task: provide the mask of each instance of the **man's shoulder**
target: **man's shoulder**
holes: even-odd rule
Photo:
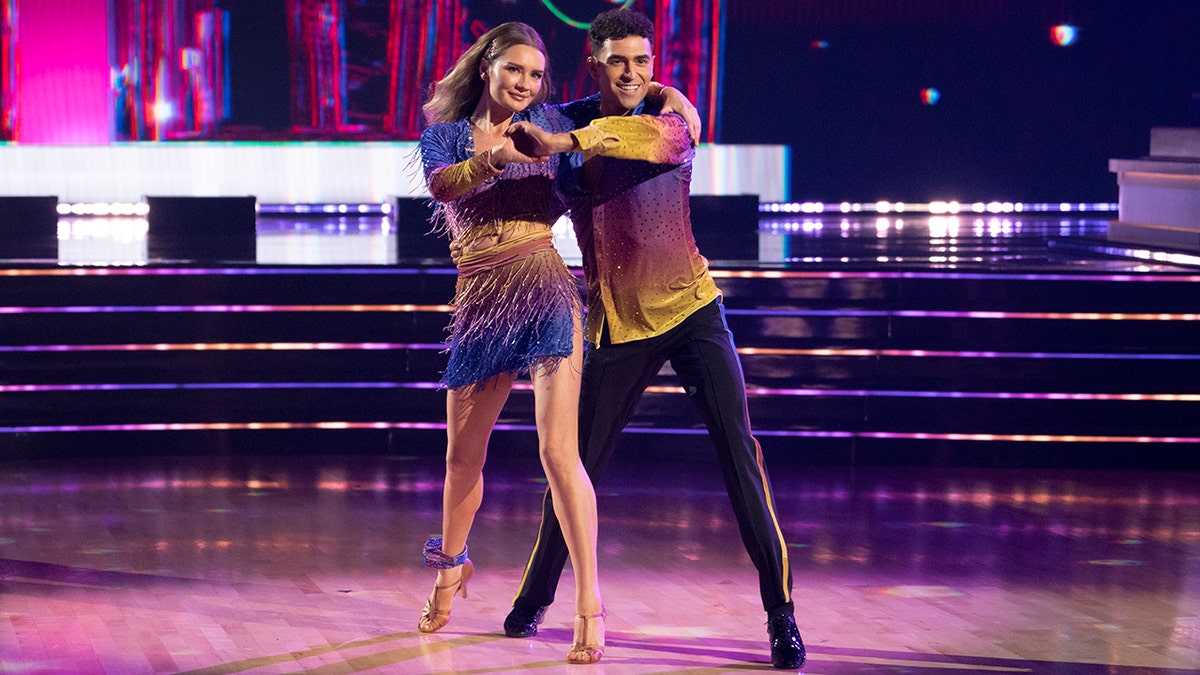
[[[516,116],[516,120],[527,120],[543,129],[553,132],[566,132],[574,128],[570,119],[561,111],[561,106],[541,103]]]
[[[584,126],[600,116],[600,98],[598,93],[593,95],[562,104],[556,107],[578,128]]]
[[[647,99],[642,102],[640,109],[635,110],[633,113],[654,116],[659,116],[662,114],[661,109],[661,103],[656,103]]]

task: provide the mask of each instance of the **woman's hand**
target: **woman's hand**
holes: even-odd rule
[[[532,156],[547,156],[575,149],[575,140],[570,133],[564,133],[552,134],[530,122],[515,122],[505,132],[514,142],[516,148],[525,153]]]
[[[527,146],[518,148],[511,135],[507,135],[504,139],[490,149],[490,162],[493,167],[502,170],[508,163],[517,163],[532,164],[545,162],[549,159],[548,154],[542,153],[530,152]]]
[[[701,130],[701,121],[697,108],[675,87],[665,86],[660,93],[662,99],[661,114],[675,113],[680,115],[686,122],[693,146],[700,142]]]

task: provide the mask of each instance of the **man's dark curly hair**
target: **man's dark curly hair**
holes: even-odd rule
[[[597,54],[602,50],[604,42],[608,40],[620,40],[630,36],[641,37],[653,41],[654,33],[654,27],[650,19],[640,12],[624,9],[612,9],[599,14],[591,24],[588,33],[589,43],[593,54]]]

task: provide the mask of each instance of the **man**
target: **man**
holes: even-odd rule
[[[666,361],[670,361],[710,432],[744,544],[759,573],[773,666],[796,669],[805,662],[805,650],[793,617],[790,568],[760,447],[752,435],[747,412],[744,378],[720,302],[720,292],[695,244],[688,205],[693,149],[684,120],[677,115],[660,115],[645,99],[651,81],[653,24],[642,14],[622,9],[604,12],[590,25],[588,69],[600,84],[600,94],[562,107],[577,127],[573,133],[551,135],[529,125],[519,128],[540,155],[575,150],[572,165],[561,178],[582,253],[588,295],[579,430],[583,463],[594,483],[599,480],[640,397]],[[506,636],[534,636],[554,593],[568,553],[547,492],[538,539],[505,625]]]

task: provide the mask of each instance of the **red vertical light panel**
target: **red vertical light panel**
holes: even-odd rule
[[[678,0],[655,0],[656,50],[655,79],[679,88],[697,107],[705,120],[704,140],[711,143],[718,139],[720,118],[719,113],[721,81],[720,72],[723,46],[724,4],[721,0],[710,0],[682,2]]]
[[[295,131],[338,132],[347,124],[343,10],[342,0],[290,0],[288,7],[290,22],[289,40],[292,53],[292,118]]]
[[[402,138],[418,138],[424,125],[421,108],[431,83],[444,76],[466,46],[462,44],[461,37],[466,15],[462,0],[393,0],[391,6],[391,19],[388,54],[389,66],[392,74],[389,89],[389,107],[384,123],[385,130]]]

